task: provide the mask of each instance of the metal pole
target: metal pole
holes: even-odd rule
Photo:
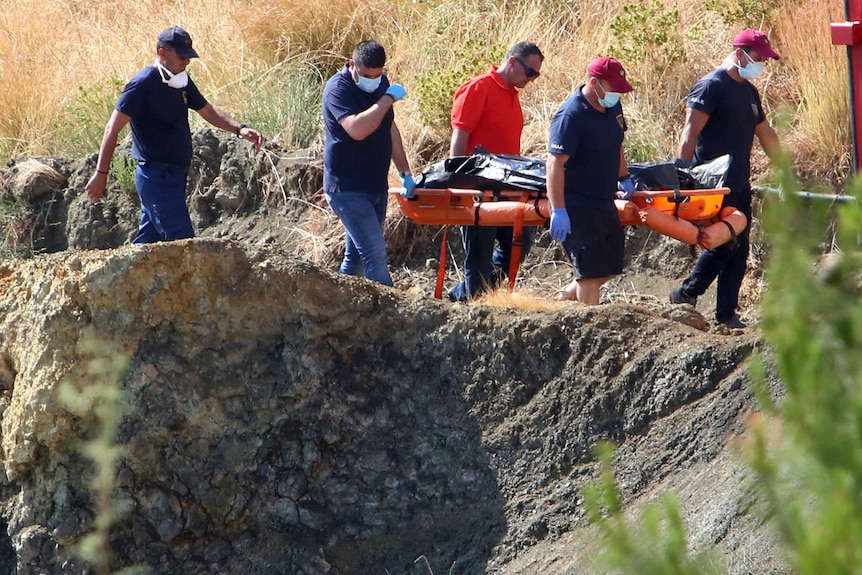
[[[802,191],[797,191],[792,194],[801,198],[810,200],[827,201],[831,203],[839,203],[856,202],[857,198],[855,196],[843,194],[832,194]],[[752,188],[753,192],[762,198],[767,193],[781,196],[785,193],[779,188],[768,186],[756,186]]]
[[[860,168],[859,136],[862,132],[862,111],[856,109],[857,102],[862,102],[862,0],[845,0],[845,22],[831,24],[831,36],[833,45],[847,45],[847,55],[850,90],[850,106],[853,149],[854,168],[858,172]]]

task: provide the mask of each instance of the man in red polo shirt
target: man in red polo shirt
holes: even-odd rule
[[[501,65],[471,80],[459,87],[455,94],[451,114],[452,137],[450,147],[450,156],[465,156],[473,153],[477,145],[494,154],[520,154],[520,140],[524,122],[518,90],[539,77],[544,55],[534,43],[518,42],[510,48]],[[465,301],[478,295],[504,277],[509,268],[513,238],[513,227],[461,226],[465,253],[465,281],[448,290],[450,301]],[[524,228],[522,258],[527,254],[531,244],[531,228]],[[495,240],[499,245],[495,251]]]

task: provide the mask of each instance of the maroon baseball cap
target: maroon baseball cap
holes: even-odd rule
[[[734,38],[733,46],[739,48],[750,48],[757,51],[758,54],[764,58],[780,59],[779,54],[774,51],[771,46],[769,40],[765,34],[757,30],[751,29],[745,29]]]
[[[623,67],[616,59],[609,57],[602,57],[593,61],[588,68],[588,74],[595,78],[607,81],[610,86],[612,91],[620,93],[627,93],[633,91],[633,88],[627,80],[626,73]]]

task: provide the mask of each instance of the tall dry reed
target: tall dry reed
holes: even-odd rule
[[[154,58],[156,33],[170,25],[179,24],[190,30],[201,58],[193,63],[189,72],[210,99],[240,118],[248,109],[261,118],[261,106],[301,105],[263,93],[294,85],[281,74],[297,70],[311,78],[324,79],[342,64],[356,41],[374,36],[388,47],[390,76],[406,86],[410,96],[397,107],[398,122],[417,168],[430,157],[419,158],[420,148],[445,154],[447,133],[430,133],[420,121],[417,97],[421,80],[429,70],[451,68],[466,46],[495,47],[472,56],[475,61],[496,64],[493,55],[518,40],[536,41],[546,55],[541,78],[524,90],[521,97],[527,119],[521,151],[533,155],[544,155],[550,119],[561,103],[584,81],[586,66],[594,57],[611,53],[626,39],[617,37],[610,26],[628,4],[647,0],[430,0],[426,2],[370,0],[242,0],[180,0],[166,3],[153,0],[106,0],[99,2],[63,0],[0,0],[0,149],[4,157],[14,154],[62,153],[63,131],[81,121],[104,125],[119,85]],[[772,118],[789,109],[778,133],[803,171],[837,178],[846,171],[849,148],[847,90],[842,49],[829,46],[829,22],[843,19],[838,3],[825,0],[787,0],[768,31],[785,58],[768,66],[768,75],[756,81]],[[721,63],[742,23],[727,23],[697,0],[663,0],[659,6],[679,13],[678,39],[685,55],[681,63],[658,69],[647,53],[643,59],[624,63],[637,89],[623,100],[629,118],[631,155],[664,158],[674,155],[688,88],[696,79]],[[275,109],[269,115],[271,124],[286,116]],[[297,131],[269,129],[268,137]],[[74,111],[73,121],[58,122],[57,117],[69,116]],[[91,141],[99,128],[86,132]]]
[[[843,8],[840,3],[827,0],[808,0],[789,7],[778,16],[776,23],[780,30],[782,63],[791,70],[781,90],[783,97],[779,104],[785,107],[789,132],[786,144],[793,153],[797,170],[806,175],[840,182],[851,167],[851,128],[846,48],[831,45],[830,23],[844,20]]]

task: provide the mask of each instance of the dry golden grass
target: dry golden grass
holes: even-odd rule
[[[572,305],[579,306],[584,305],[577,302],[567,301],[555,301],[547,296],[532,292],[528,290],[518,290],[511,292],[505,287],[500,288],[484,293],[479,297],[472,301],[470,305],[481,304],[488,305],[499,308],[532,312],[551,312],[558,311]]]
[[[353,48],[359,41],[369,38],[385,38],[391,36],[387,31],[395,26],[396,4],[382,0],[339,0],[323,2],[312,0],[274,0],[264,3],[256,3],[242,15],[243,28],[260,59],[274,64],[294,55],[312,50],[317,58],[329,59],[349,57]]]
[[[852,161],[848,144],[851,140],[851,129],[846,52],[843,48],[831,45],[829,22],[844,21],[843,8],[830,0],[808,0],[783,11],[777,23],[781,26],[782,59],[794,72],[788,76],[793,79],[780,88],[792,97],[781,103],[786,106],[791,125],[786,143],[794,152],[796,168],[801,172],[831,181],[838,181],[850,170]]]
[[[57,170],[46,164],[35,159],[29,159],[16,164],[12,185],[16,189],[26,190],[30,188],[37,182],[44,182],[55,186],[59,186],[66,180]]]
[[[239,117],[252,99],[262,97],[255,87],[278,86],[260,81],[291,63],[316,66],[323,76],[340,66],[357,40],[374,36],[388,47],[390,75],[415,95],[419,79],[427,70],[451,68],[456,48],[475,40],[487,46],[507,46],[518,40],[536,41],[546,55],[542,77],[522,92],[522,103],[528,119],[522,143],[523,153],[543,156],[552,114],[584,79],[586,65],[597,56],[607,54],[619,44],[609,26],[626,3],[618,0],[490,0],[409,2],[405,0],[333,0],[325,2],[302,0],[177,0],[170,2],[115,0],[84,2],[77,0],[0,0],[0,138],[2,154],[39,154],[51,149],[56,116],[65,112],[80,90],[114,79],[126,80],[154,57],[156,33],[173,24],[189,29],[201,56],[189,70],[208,98]],[[837,2],[829,0],[788,0],[769,31],[784,59],[768,66],[769,74],[756,82],[773,117],[786,110],[789,120],[780,124],[780,138],[793,153],[801,171],[837,179],[847,171],[850,141],[844,49],[829,45],[829,22],[844,20]],[[634,153],[661,159],[673,156],[684,114],[684,98],[693,81],[722,62],[740,25],[727,25],[695,0],[663,0],[667,9],[678,8],[685,62],[657,71],[651,62],[624,62],[637,91],[624,99],[630,126],[628,141]],[[419,123],[415,97],[408,97],[397,109],[399,124],[417,170],[429,157],[419,158],[420,148],[445,153],[445,134],[431,134]]]

